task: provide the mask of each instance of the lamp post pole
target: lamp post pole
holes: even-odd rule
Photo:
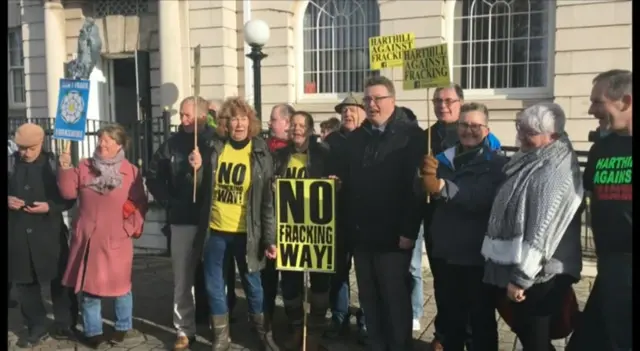
[[[262,112],[261,81],[261,63],[262,59],[266,58],[268,55],[262,52],[262,45],[254,44],[250,44],[251,50],[247,57],[253,61],[253,67],[254,103],[254,107],[256,111],[257,117],[261,122],[262,119]]]

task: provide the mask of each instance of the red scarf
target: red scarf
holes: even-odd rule
[[[283,139],[277,138],[272,136],[267,139],[267,143],[269,148],[271,152],[275,152],[275,151],[284,147],[288,145],[288,141]]]

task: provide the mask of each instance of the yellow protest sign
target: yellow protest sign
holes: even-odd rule
[[[278,251],[276,264],[278,270],[323,272],[330,273],[335,272],[335,181],[331,179],[276,179],[276,234]]]
[[[415,47],[415,33],[405,33],[396,35],[372,37],[369,38],[369,46],[370,68],[372,70],[379,70],[383,68],[396,67],[401,67],[403,62],[403,53]]]
[[[409,50],[404,53],[403,72],[403,90],[412,90],[443,86],[449,84],[450,79],[447,43],[427,47]]]

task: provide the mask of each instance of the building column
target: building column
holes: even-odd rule
[[[178,105],[185,95],[183,84],[184,79],[183,74],[181,27],[182,23],[181,16],[181,1],[158,1],[159,52],[160,56],[160,85],[161,105],[163,109],[167,107],[172,111],[172,120],[176,120],[179,107]]]
[[[48,117],[55,117],[58,103],[59,84],[59,80],[65,76],[64,68],[66,56],[66,51],[65,28],[66,23],[64,9],[60,1],[45,1],[44,6],[45,44],[46,66],[46,71],[47,105]]]

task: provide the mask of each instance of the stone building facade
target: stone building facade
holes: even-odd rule
[[[243,39],[243,24],[251,19],[261,19],[269,23],[271,36],[264,50],[269,56],[262,63],[262,114],[267,118],[273,104],[286,102],[313,113],[320,120],[334,116],[333,106],[350,91],[360,92],[365,77],[371,74],[368,69],[368,36],[415,33],[417,47],[448,43],[453,80],[466,88],[466,99],[486,103],[491,111],[491,129],[508,145],[513,145],[515,133],[513,121],[517,111],[537,101],[554,100],[564,107],[569,119],[567,128],[578,149],[588,149],[587,132],[597,126],[588,113],[591,80],[596,73],[613,68],[631,68],[632,10],[628,0],[354,0],[92,0],[13,0],[8,2],[9,22],[9,94],[10,116],[51,117],[55,115],[58,81],[64,74],[64,65],[75,57],[78,32],[86,16],[95,18],[103,38],[102,58],[95,76],[99,102],[92,118],[121,121],[135,119],[142,115],[159,116],[166,105],[175,113],[179,100],[192,93],[193,71],[192,48],[199,44],[202,48],[201,95],[211,99],[239,95],[253,98],[251,63],[245,56],[249,49]],[[423,126],[433,117],[429,91],[402,91],[402,68],[390,68],[379,72],[397,82],[398,103],[414,109]]]

